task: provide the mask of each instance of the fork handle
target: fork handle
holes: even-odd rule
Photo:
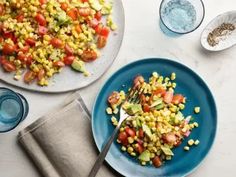
[[[88,177],[95,177],[107,154],[107,152],[108,152],[111,145],[120,127],[121,123],[122,122],[119,122],[109,139],[106,144],[104,148],[103,148],[96,161],[94,164],[94,165],[89,174]]]

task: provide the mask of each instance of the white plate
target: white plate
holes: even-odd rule
[[[46,87],[41,87],[34,83],[30,85],[26,84],[22,80],[18,81],[15,81],[12,74],[5,73],[1,67],[0,72],[0,80],[1,80],[9,84],[17,86],[25,89],[42,92],[55,92],[53,93],[61,92],[65,92],[74,90],[85,87],[94,82],[104,74],[105,72],[111,65],[115,59],[119,51],[122,42],[124,31],[125,22],[123,5],[121,0],[113,0],[113,18],[118,27],[118,29],[110,34],[107,45],[104,49],[101,50],[101,56],[95,61],[91,63],[86,63],[86,69],[92,74],[88,77],[84,77],[83,74],[74,71],[68,67],[64,68],[62,72],[53,76],[50,80],[50,85]]]
[[[213,47],[208,44],[207,39],[208,34],[218,27],[223,23],[231,23],[235,25],[236,27],[236,11],[230,11],[225,13],[224,13],[214,18],[206,27],[203,31],[201,37],[201,43],[204,48],[210,51],[220,51],[231,47],[235,45],[236,43],[236,30],[232,31],[232,33],[231,34],[226,36],[224,40],[221,40],[218,44]]]

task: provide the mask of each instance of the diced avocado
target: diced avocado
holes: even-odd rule
[[[127,106],[126,111],[129,115],[133,115],[142,111],[142,108],[140,104],[129,104],[131,105]]]
[[[71,22],[70,19],[69,19],[64,11],[61,11],[57,13],[54,17],[57,21],[57,24],[58,26],[68,24]]]
[[[150,139],[152,139],[152,134],[150,129],[147,125],[143,124],[142,123],[142,128],[143,130]]]
[[[97,1],[93,1],[91,4],[91,6],[94,10],[99,11],[102,9],[102,5]]]
[[[104,4],[101,10],[101,12],[103,15],[107,15],[111,13],[112,9],[112,4],[106,3],[108,4]]]
[[[71,66],[74,70],[81,72],[85,72],[84,63],[83,61],[79,60],[74,60]]]
[[[159,98],[155,101],[154,101],[150,107],[154,107],[158,105],[162,104],[162,100],[163,99]]]
[[[140,118],[136,118],[136,123],[138,127],[141,127],[141,123],[139,119]]]
[[[182,113],[180,112],[179,111],[176,115],[176,119],[178,119],[180,121],[184,119],[184,117]]]
[[[156,110],[160,110],[160,109],[164,108],[164,104],[162,103],[160,104],[155,107]]]
[[[140,154],[138,158],[140,160],[146,162],[150,161],[150,152],[147,150],[146,150]]]
[[[174,155],[170,148],[165,146],[161,146],[161,150],[163,151],[165,155],[168,155],[173,156]]]

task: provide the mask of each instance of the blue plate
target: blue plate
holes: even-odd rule
[[[184,140],[180,146],[174,149],[174,156],[171,161],[167,161],[162,167],[156,168],[150,165],[146,166],[141,166],[135,158],[129,156],[127,153],[121,152],[119,143],[114,142],[112,145],[106,157],[106,160],[116,171],[125,176],[147,177],[166,176],[185,176],[192,172],[200,163],[205,157],[211,148],[216,134],[217,124],[217,112],[214,99],[208,87],[200,77],[189,68],[179,63],[169,60],[152,58],[154,59],[145,59],[126,65],[111,76],[102,88],[96,99],[92,114],[92,129],[95,142],[99,150],[99,152],[113,131],[115,129],[110,120],[110,116],[106,114],[105,110],[107,106],[107,98],[112,91],[117,90],[127,90],[127,88],[131,86],[134,77],[139,74],[143,75],[146,79],[155,71],[164,76],[170,76],[171,72],[175,72],[177,76],[176,81],[177,85],[176,89],[176,93],[183,93],[188,99],[184,112],[184,116],[193,115],[195,119],[199,124],[199,127],[193,130],[189,138]],[[191,138],[200,140],[200,144],[198,146],[194,146],[187,152],[182,149],[187,144],[187,140]],[[201,110],[200,114],[193,114],[193,110],[195,106],[200,106]]]

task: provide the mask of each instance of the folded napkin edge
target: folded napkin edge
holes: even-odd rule
[[[59,106],[55,108],[45,115],[39,118],[35,121],[26,127],[18,133],[17,137],[18,141],[20,139],[27,134],[30,133],[42,125],[50,119],[56,117],[54,116],[58,113],[58,109],[63,109],[60,111],[67,111],[65,110],[69,109],[69,105],[75,104],[77,102],[82,108],[82,112],[83,110],[86,114],[86,117],[89,119],[91,119],[91,114],[89,111],[82,98],[78,91],[76,92],[75,92],[71,95],[61,104]]]

